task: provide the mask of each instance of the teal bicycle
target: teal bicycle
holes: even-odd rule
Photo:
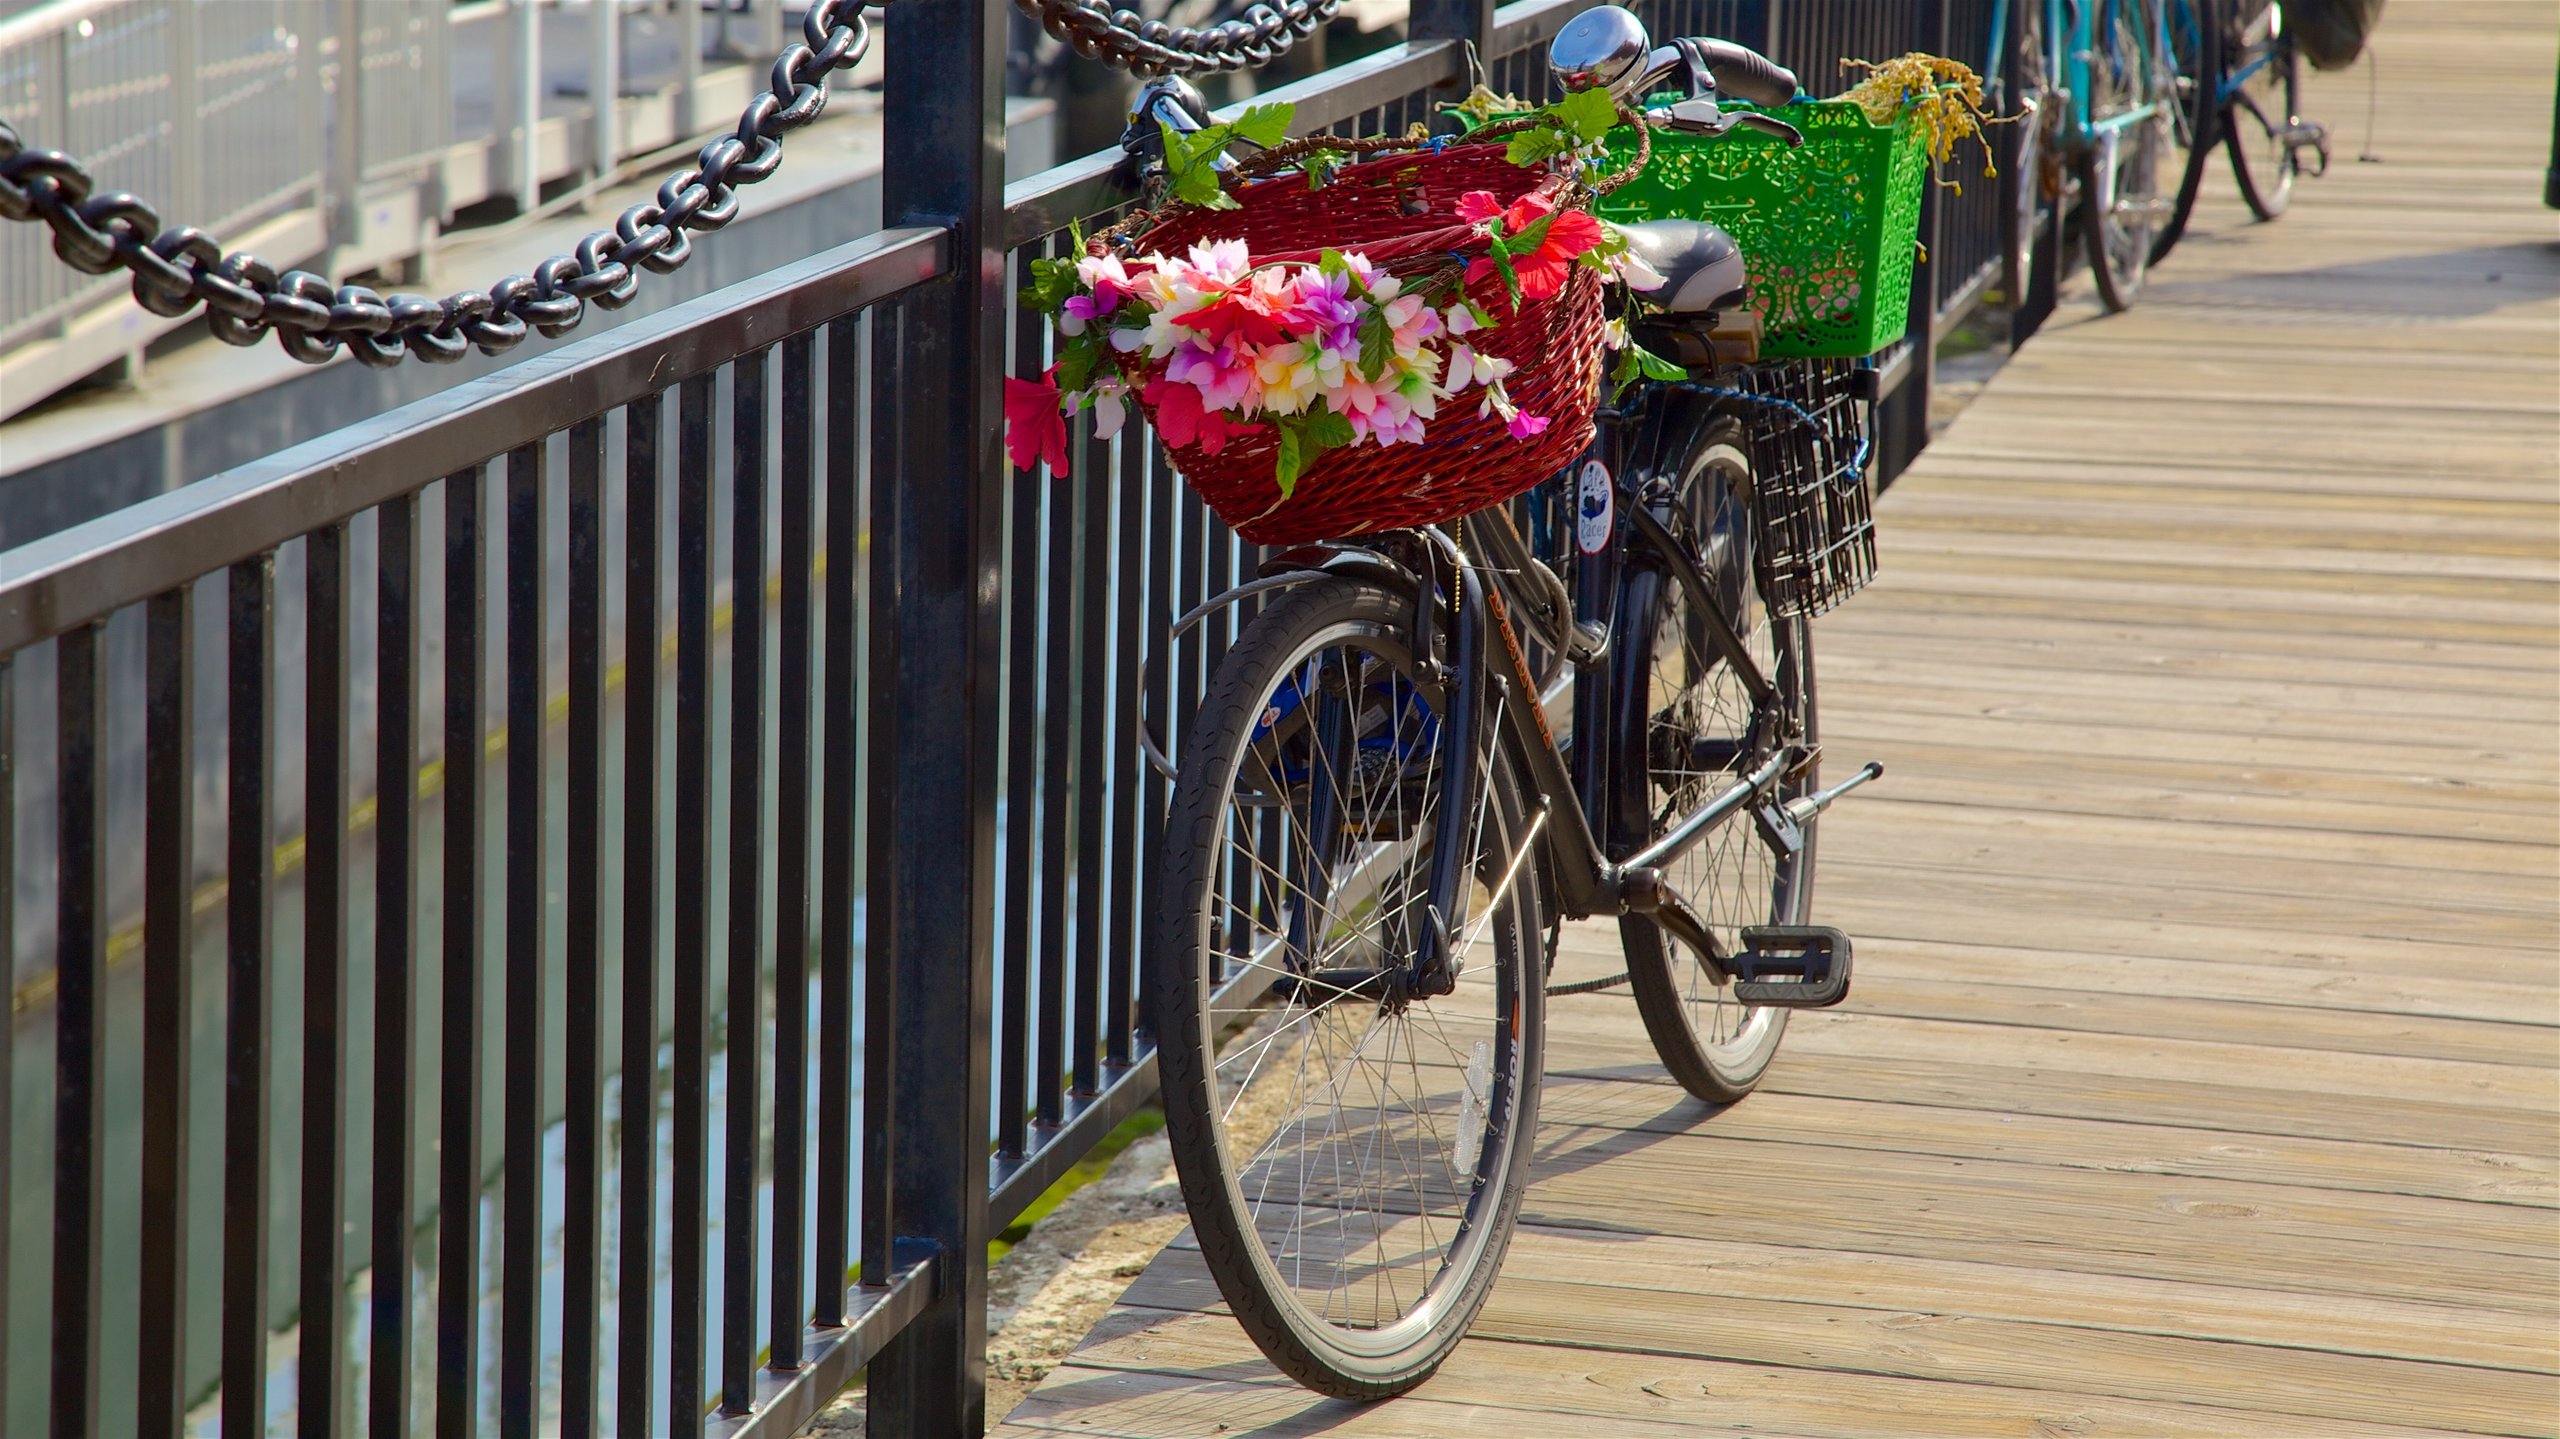
[[[2192,159],[2210,145],[2221,102],[2218,64],[2222,27],[2212,22],[2210,0],[2020,0],[2014,78],[1995,55],[1989,83],[1999,101],[2023,115],[2014,185],[2018,210],[2007,276],[2012,294],[2023,294],[2034,279],[2035,241],[2050,214],[2056,224],[2074,218],[2101,300],[2112,313],[2131,308],[2150,268],[2174,243],[2192,194]],[[2007,35],[2008,3],[1996,7],[1993,34]]]

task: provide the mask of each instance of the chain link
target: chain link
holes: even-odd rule
[[[830,75],[858,64],[871,46],[863,0],[817,0],[805,13],[801,40],[786,47],[772,65],[770,88],[753,94],[734,130],[705,144],[692,167],[669,176],[653,199],[626,208],[612,229],[592,231],[574,249],[482,291],[463,291],[440,299],[414,294],[382,295],[362,285],[336,285],[308,271],[282,271],[246,251],[225,254],[214,237],[190,225],[161,228],[154,208],[127,192],[98,193],[85,166],[62,151],[26,148],[14,128],[0,119],[0,219],[47,223],[57,257],[85,273],[131,272],[134,300],[153,314],[177,318],[203,304],[211,333],[232,345],[253,345],[270,332],[293,358],[318,364],[343,349],[368,366],[390,367],[406,356],[437,364],[461,359],[473,346],[490,355],[510,350],[534,331],[557,338],[582,321],[587,303],[616,310],[634,298],[641,270],[667,274],[691,257],[691,231],[716,231],[738,215],[737,187],[765,180],[781,163],[783,136],[816,120],[826,105]]]
[[[1287,0],[1249,5],[1238,18],[1207,27],[1176,26],[1094,0],[1014,0],[1015,7],[1081,56],[1143,76],[1221,73],[1264,65],[1283,54],[1335,16],[1343,0]]]
[[[770,88],[752,95],[734,131],[709,141],[689,168],[668,176],[653,199],[626,208],[612,229],[590,232],[575,248],[488,288],[435,298],[332,283],[308,270],[283,271],[246,252],[225,253],[215,237],[190,225],[161,226],[156,210],[129,192],[98,193],[86,166],[62,151],[26,148],[10,123],[0,119],[0,219],[48,224],[57,257],[87,274],[130,271],[134,300],[151,313],[175,318],[203,305],[212,335],[229,344],[249,347],[271,332],[293,358],[319,364],[343,349],[368,367],[391,367],[407,356],[435,364],[459,360],[473,348],[492,355],[511,350],[533,330],[555,339],[581,323],[587,303],[618,310],[635,295],[641,270],[670,273],[692,255],[691,231],[717,231],[738,215],[737,187],[763,181],[780,166],[784,136],[818,119],[828,101],[830,76],[861,62],[872,43],[863,0],[816,0],[805,13],[801,40],[785,48],[772,65]],[[1239,19],[1204,28],[1172,26],[1089,0],[1014,0],[1017,7],[1086,57],[1143,75],[1229,71],[1268,63],[1334,16],[1342,0],[1296,0],[1252,4]]]

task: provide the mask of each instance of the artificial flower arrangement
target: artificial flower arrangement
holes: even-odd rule
[[[1202,491],[1240,531],[1268,522],[1327,454],[1359,448],[1423,447],[1463,431],[1470,450],[1503,438],[1545,451],[1548,439],[1584,444],[1601,345],[1618,348],[1617,379],[1685,373],[1627,343],[1623,325],[1601,323],[1596,287],[1612,280],[1643,290],[1663,283],[1592,210],[1581,172],[1620,115],[1606,94],[1584,93],[1511,123],[1508,146],[1478,145],[1470,169],[1425,170],[1448,143],[1417,136],[1388,141],[1284,140],[1290,107],[1258,106],[1230,124],[1166,136],[1168,191],[1188,224],[1164,224],[1164,212],[1089,241],[1076,232],[1069,257],[1035,260],[1024,303],[1054,321],[1055,361],[1037,380],[1006,380],[1006,448],[1015,465],[1069,473],[1067,417],[1090,411],[1097,439],[1115,435],[1138,403],[1194,482],[1234,445],[1270,453],[1252,509],[1232,513],[1206,484]],[[1287,207],[1293,224],[1265,224],[1264,254],[1210,217],[1255,204]],[[1238,137],[1265,146],[1258,183],[1223,185],[1211,159]],[[1582,354],[1546,355],[1563,334],[1504,333],[1529,321],[1573,326]],[[1381,186],[1395,186],[1402,225],[1359,220],[1362,205],[1379,212]],[[1496,175],[1514,194],[1479,187],[1441,194],[1459,176]],[[1405,151],[1403,158],[1354,164],[1356,154]],[[1427,484],[1430,461],[1420,473],[1375,484]],[[1580,433],[1549,435],[1561,417]],[[1338,243],[1306,245],[1330,227]],[[1425,250],[1397,229],[1428,236]],[[1340,207],[1320,201],[1337,184]]]

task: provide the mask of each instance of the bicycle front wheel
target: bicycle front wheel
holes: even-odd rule
[[[1773,693],[1762,702],[1723,656],[1692,593],[1671,570],[1685,557],[1646,554],[1630,567],[1620,601],[1619,738],[1612,809],[1621,853],[1649,841],[1730,789],[1796,733],[1809,748],[1816,740],[1810,628],[1804,619],[1771,617],[1759,589],[1747,499],[1751,474],[1744,434],[1734,420],[1717,419],[1692,441],[1670,431],[1663,461],[1676,469],[1669,490],[1696,542],[1705,586]],[[1632,990],[1650,1039],[1670,1074],[1689,1092],[1712,1103],[1739,1100],[1759,1083],[1778,1048],[1788,1020],[1785,1009],[1742,1005],[1714,957],[1695,953],[1642,915],[1619,920]],[[1744,927],[1805,923],[1815,869],[1811,823],[1800,848],[1784,852],[1770,843],[1747,815],[1737,815],[1663,868],[1663,881],[1698,913],[1720,951],[1738,953]],[[1778,797],[1791,799],[1816,783],[1811,767],[1786,781]]]
[[[1325,578],[1291,589],[1256,619],[1220,666],[1184,750],[1166,838],[1167,887],[1149,985],[1170,1142],[1202,1256],[1240,1324],[1278,1368],[1319,1393],[1350,1399],[1385,1398],[1427,1379],[1481,1307],[1508,1243],[1528,1173],[1542,1061],[1541,908],[1521,776],[1499,736],[1499,698],[1489,700],[1467,754],[1456,753],[1449,684],[1416,662],[1405,636],[1410,601],[1365,584]],[[1453,973],[1443,993],[1416,993],[1407,976],[1432,932],[1445,933]],[[1432,901],[1440,835],[1462,836],[1451,913]]]
[[[2148,262],[2152,267],[2162,263],[2184,233],[2199,194],[2205,169],[2219,138],[2219,94],[2222,83],[2222,32],[2214,0],[2165,0],[2162,13],[2168,55],[2174,66],[2175,111],[2162,173],[2178,175],[2178,188],[2166,219],[2155,236]]]
[[[2293,42],[2281,34],[2282,12],[2279,4],[2266,3],[2245,21],[2236,45],[2235,73],[2240,74],[2226,119],[2226,146],[2242,197],[2258,221],[2273,221],[2288,209],[2300,163],[2290,140],[2300,112],[2299,54]]]

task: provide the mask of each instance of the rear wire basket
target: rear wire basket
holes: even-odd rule
[[[1751,367],[1738,376],[1740,389],[1726,393],[1741,403],[1752,438],[1755,532],[1766,605],[1775,617],[1812,616],[1826,612],[1865,586],[1874,576],[1877,558],[1870,465],[1872,417],[1862,365],[1850,361],[1805,359]]]

